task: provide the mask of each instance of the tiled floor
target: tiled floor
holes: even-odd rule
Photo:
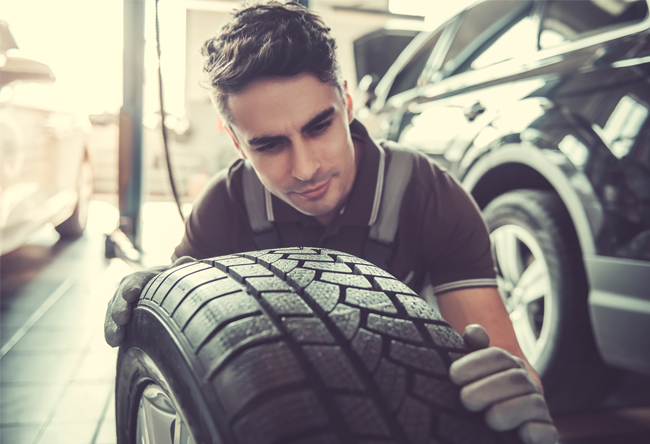
[[[105,204],[95,202],[92,207],[91,220],[86,235],[73,243],[59,241],[53,229],[43,230],[32,244],[1,258],[0,345],[0,444],[112,444],[116,442],[115,425],[114,388],[116,351],[105,344],[103,337],[103,321],[106,305],[122,277],[132,270],[122,260],[105,260],[103,231],[111,230],[114,215]],[[631,374],[615,395],[592,411],[555,418],[564,444],[633,444],[650,443],[650,378]],[[144,210],[146,265],[164,262],[179,239],[182,229],[173,205],[151,204]],[[159,224],[160,220],[172,221],[169,225]]]
[[[55,444],[59,443],[106,444],[115,443],[113,395],[116,352],[104,343],[102,327],[106,304],[120,278],[131,270],[119,261],[110,262],[103,258],[103,241],[101,235],[89,227],[89,233],[77,242],[71,243],[58,242],[56,233],[44,229],[33,244],[2,258],[1,344],[0,379],[0,442],[10,444]]]

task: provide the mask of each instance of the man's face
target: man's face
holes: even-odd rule
[[[356,156],[349,129],[352,118],[352,104],[348,94],[344,99],[336,88],[310,74],[302,74],[294,77],[263,79],[255,82],[242,92],[229,98],[229,105],[233,119],[231,129],[234,142],[241,155],[250,161],[264,186],[273,194],[301,212],[316,217],[322,224],[328,224],[343,205],[353,185],[356,172]]]

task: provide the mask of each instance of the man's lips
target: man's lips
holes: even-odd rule
[[[295,192],[299,195],[305,199],[310,199],[308,200],[315,199],[320,197],[326,193],[329,187],[330,183],[330,179],[322,184],[305,190],[301,192]]]

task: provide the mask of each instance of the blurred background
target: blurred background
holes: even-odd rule
[[[185,216],[209,179],[237,156],[203,85],[201,47],[243,2],[232,0],[159,0],[157,13],[155,0],[2,0],[0,7],[0,66],[1,228],[0,442],[14,444],[115,443],[113,382],[116,351],[104,344],[102,328],[105,307],[122,277],[140,267],[167,263],[184,230],[177,203]],[[625,279],[637,279],[635,291],[647,297],[647,262],[650,257],[648,120],[650,63],[647,2],[620,0],[572,1],[576,21],[559,23],[569,13],[553,16],[543,44],[526,45],[525,31],[536,40],[542,2],[504,1],[462,21],[456,15],[475,2],[463,0],[310,0],[303,2],[321,15],[337,40],[339,61],[355,102],[355,112],[374,136],[409,142],[461,176],[472,178],[468,167],[482,155],[507,142],[543,139],[564,157],[552,161],[567,175],[566,184],[586,207],[584,221],[595,254],[646,264]],[[641,359],[616,373],[617,386],[590,408],[557,415],[563,443],[650,442],[650,384],[648,363]],[[613,71],[571,81],[593,91],[617,90],[615,97],[552,107],[578,95],[561,82],[572,73],[595,73],[602,67],[628,73],[620,82],[636,89],[617,89],[601,79],[618,79]],[[598,110],[603,112],[578,131],[562,129],[570,113],[547,118],[541,110],[578,108]],[[179,201],[173,197],[161,127],[159,66],[162,76],[168,154]],[[501,177],[526,177],[525,186],[550,191],[555,185],[522,170],[501,170]],[[455,59],[477,50],[472,39],[480,35],[494,51],[482,58],[472,55],[464,66]],[[490,104],[514,99],[544,97],[504,112],[493,112]],[[613,185],[593,186],[593,178],[613,171],[620,160],[625,166]],[[518,85],[514,89],[494,88],[476,98],[461,95],[479,85]],[[483,181],[475,197],[482,209],[495,197]],[[632,342],[650,347],[650,338],[644,329]],[[603,156],[614,160],[589,173],[588,167]],[[541,343],[543,316],[537,315],[536,343]],[[536,71],[526,82],[516,83],[518,73]],[[497,195],[518,188],[500,181]],[[593,228],[611,212],[620,218]],[[465,125],[490,121],[474,132]],[[470,29],[453,42],[449,38],[459,30]],[[518,30],[507,39],[499,39],[509,28]],[[156,41],[156,21],[160,32],[160,59]],[[590,151],[594,139],[602,140],[599,150]],[[505,123],[507,115],[518,115],[517,123]],[[133,17],[135,9],[144,12],[139,22]],[[132,102],[141,92],[142,101],[134,108]],[[468,157],[460,147],[473,146]],[[462,100],[450,103],[457,91]],[[575,54],[562,50],[566,43]],[[645,304],[638,312],[650,313]]]

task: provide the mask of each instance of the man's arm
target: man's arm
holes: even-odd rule
[[[443,317],[455,331],[462,335],[468,325],[479,324],[487,330],[490,338],[490,346],[502,348],[523,361],[527,369],[543,393],[542,385],[539,377],[524,355],[519,345],[511,322],[497,288],[493,287],[477,287],[456,290],[443,293],[437,297],[438,306]]]

